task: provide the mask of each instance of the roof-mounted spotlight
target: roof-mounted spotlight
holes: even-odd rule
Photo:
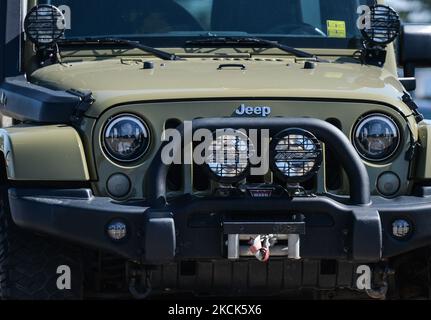
[[[361,59],[365,64],[383,67],[386,61],[387,52],[386,52],[385,47],[394,41],[400,33],[401,25],[400,18],[397,12],[389,6],[379,4],[370,7],[365,13],[364,19],[365,23],[361,31],[364,40],[364,46]]]
[[[49,46],[53,44],[63,37],[66,27],[66,20],[61,10],[54,6],[45,4],[41,4],[32,8],[27,15],[24,21],[24,30],[29,40],[38,46]]]
[[[397,37],[400,33],[401,24],[399,15],[395,10],[388,6],[382,5],[375,5],[370,7],[370,10],[366,13],[365,22],[366,20],[365,27],[361,31],[364,38],[368,43],[375,45],[385,46],[393,42]]]

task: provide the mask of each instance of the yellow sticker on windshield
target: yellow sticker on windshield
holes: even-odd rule
[[[347,38],[346,25],[345,21],[327,20],[327,31],[328,37],[335,38]]]

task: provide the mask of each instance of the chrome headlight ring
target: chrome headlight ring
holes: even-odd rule
[[[102,130],[101,141],[103,151],[110,159],[122,163],[132,163],[138,160],[146,154],[150,146],[150,131],[146,122],[139,117],[133,114],[120,114],[109,119]]]
[[[401,133],[398,125],[393,118],[384,114],[377,113],[373,113],[359,119],[353,128],[352,143],[355,148],[361,157],[365,160],[373,162],[383,162],[394,156],[398,150],[401,143]]]

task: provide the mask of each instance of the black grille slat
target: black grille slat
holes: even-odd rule
[[[327,189],[333,191],[341,189],[343,185],[343,169],[341,164],[339,160],[334,156],[335,152],[334,153],[332,146],[326,145],[325,159],[326,181],[325,181]],[[342,125],[340,120],[333,118],[325,120],[336,127],[340,130],[342,130]]]

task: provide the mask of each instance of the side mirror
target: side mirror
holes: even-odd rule
[[[415,77],[415,67],[431,67],[431,25],[407,24],[402,27],[402,29],[399,40],[398,57],[399,64],[404,68],[404,77]]]

